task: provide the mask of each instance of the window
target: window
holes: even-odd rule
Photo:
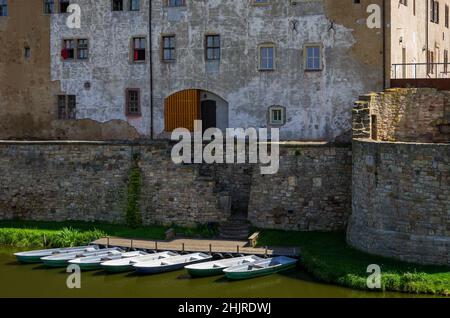
[[[54,0],[45,0],[43,1],[44,9],[44,13],[47,14],[53,14],[54,12]]]
[[[86,39],[79,39],[77,43],[77,59],[82,60],[86,60],[88,57],[88,40]]]
[[[58,103],[57,107],[58,119],[63,120],[72,120],[76,119],[76,96],[74,95],[58,95]]]
[[[281,106],[273,106],[269,107],[269,124],[272,125],[284,125],[285,123],[285,108]]]
[[[126,115],[129,116],[139,116],[141,115],[140,108],[140,90],[138,89],[127,89],[126,92]]]
[[[68,0],[59,0],[59,12],[62,13],[66,13],[68,8],[70,4],[70,1]]]
[[[77,39],[79,40],[71,39],[65,39],[63,42],[63,48],[61,52],[62,59],[65,60],[87,60],[88,58],[88,40],[86,39]]]
[[[167,5],[170,7],[180,7],[185,5],[184,0],[168,0]]]
[[[133,38],[133,61],[136,62],[140,62],[145,61],[146,51],[146,38],[142,37],[135,37],[137,38]]]
[[[25,60],[28,60],[31,56],[31,51],[29,47],[24,47],[24,56]]]
[[[265,5],[270,4],[269,2],[271,1],[267,0],[253,0],[253,4],[256,5]]]
[[[449,6],[447,5],[445,5],[445,27],[448,28],[449,28]]]
[[[7,0],[0,0],[0,16],[8,16],[8,5]]]
[[[75,41],[73,40],[64,40],[63,43],[63,47],[61,55],[62,55],[63,60],[73,60],[75,57]]]
[[[448,50],[444,50],[444,73],[447,74],[448,72]]]
[[[427,54],[427,74],[434,74],[434,53],[433,51],[429,50]]]
[[[123,0],[112,0],[112,11],[123,11]]]
[[[140,9],[140,0],[130,0],[129,5],[130,5],[129,8],[130,11],[139,11]]]
[[[272,44],[266,44],[260,46],[259,52],[260,58],[259,56],[260,62],[259,68],[261,71],[274,70],[275,68],[275,46]]]
[[[220,60],[220,35],[210,35],[206,36],[206,60],[211,61]]]
[[[430,21],[438,24],[439,22],[439,2],[435,0],[430,0]]]
[[[172,36],[163,36],[162,38],[163,46],[162,59],[165,61],[174,61],[175,59],[175,36],[171,35]]]
[[[306,45],[304,50],[305,58],[305,70],[310,71],[315,71],[322,70],[322,61],[321,46],[319,45]]]

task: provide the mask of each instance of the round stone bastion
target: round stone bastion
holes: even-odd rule
[[[396,258],[404,261],[425,264],[450,265],[450,144],[436,144],[393,142],[383,142],[356,138],[353,143],[352,211],[347,230],[347,240],[350,245],[360,250],[373,254]]]

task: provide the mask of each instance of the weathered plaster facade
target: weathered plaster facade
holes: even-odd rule
[[[254,6],[251,1],[186,1],[186,7],[168,8],[162,0],[152,1],[152,8],[153,108],[153,120],[151,112],[149,51],[145,63],[132,64],[130,43],[133,36],[145,36],[149,46],[149,1],[142,0],[139,11],[127,11],[128,0],[123,11],[112,13],[110,1],[73,0],[82,8],[81,29],[69,29],[66,25],[67,14],[51,15],[50,28],[51,79],[58,89],[51,97],[52,108],[56,103],[56,93],[77,95],[77,121],[57,121],[60,139],[133,139],[139,137],[149,137],[152,123],[154,136],[161,138],[167,137],[164,125],[164,100],[173,93],[187,89],[198,89],[204,91],[201,96],[210,93],[219,101],[217,123],[219,127],[268,127],[268,108],[275,105],[284,107],[286,116],[281,132],[281,139],[318,140],[333,140],[350,129],[352,102],[360,92],[381,89],[383,80],[382,29],[368,29],[366,25],[368,1],[344,6],[333,1],[324,0],[298,1],[294,7],[290,1],[274,1],[264,6]],[[62,40],[75,38],[89,39],[89,60],[80,62],[63,62],[61,56]],[[317,73],[304,70],[304,46],[312,43],[322,45],[323,69]],[[141,93],[141,117],[126,117],[125,110],[125,88],[139,88]],[[219,34],[221,38],[221,60],[217,62],[205,62],[204,42],[206,34]],[[259,56],[259,44],[274,43],[276,70],[263,72],[258,70]],[[175,62],[167,63],[161,60],[161,35],[175,35],[176,41]],[[81,121],[86,129],[74,132]],[[85,88],[85,82],[90,82],[90,89]]]
[[[359,92],[382,88],[382,44],[380,30],[369,30],[365,24],[367,15],[364,4],[356,5],[343,5],[334,1],[299,1],[295,7],[288,1],[272,1],[268,6],[254,6],[251,1],[218,0],[204,1],[187,1],[187,7],[168,8],[160,1],[153,1],[153,54],[155,62],[154,74],[155,80],[154,129],[156,136],[164,132],[164,99],[176,91],[195,88],[216,93],[229,103],[229,127],[268,127],[268,108],[273,105],[283,106],[286,110],[286,124],[280,129],[281,139],[318,140],[332,140],[350,129],[351,104]],[[323,71],[309,72],[304,70],[304,45],[313,43],[323,45]],[[264,43],[274,43],[276,50],[275,71],[263,72],[258,70],[258,46]],[[204,38],[209,34],[220,34],[222,53],[220,63],[213,65],[205,60]],[[167,34],[176,35],[176,61],[169,63],[161,61],[160,37]],[[361,47],[361,43],[370,43],[371,49],[360,51],[354,47]]]
[[[77,0],[72,2],[80,5],[81,10],[81,28],[69,28],[66,24],[67,14],[52,15],[51,24],[51,77],[53,81],[59,81],[61,85],[61,91],[68,95],[76,95],[77,101],[76,119],[89,119],[99,122],[107,122],[111,120],[120,120],[125,121],[135,128],[140,135],[150,135],[150,77],[148,55],[145,62],[136,63],[132,61],[131,44],[133,37],[145,37],[148,45],[148,24],[149,18],[148,1],[141,1],[141,11],[132,11],[126,10],[118,12],[112,11],[110,1]],[[81,39],[88,39],[89,51],[89,56],[87,60],[81,61],[64,61],[61,55],[61,51],[64,39]],[[125,91],[128,88],[140,89],[141,109],[141,117],[126,117],[125,112]],[[85,82],[90,82],[90,88],[85,88]]]

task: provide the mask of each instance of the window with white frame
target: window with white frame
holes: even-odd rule
[[[281,106],[275,105],[277,106],[273,106],[269,107],[269,113],[268,111],[269,119],[268,117],[269,125],[279,126],[285,124],[285,108]]]
[[[304,49],[304,53],[305,59],[304,57],[305,70],[310,71],[318,71],[322,70],[322,46],[319,44],[307,44]]]
[[[275,45],[273,44],[264,44],[259,46],[259,68],[261,71],[274,70],[275,68]]]

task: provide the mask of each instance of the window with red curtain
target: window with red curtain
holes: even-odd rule
[[[143,37],[137,37],[133,39],[133,59],[135,62],[144,61],[145,61],[146,49],[146,39]]]

